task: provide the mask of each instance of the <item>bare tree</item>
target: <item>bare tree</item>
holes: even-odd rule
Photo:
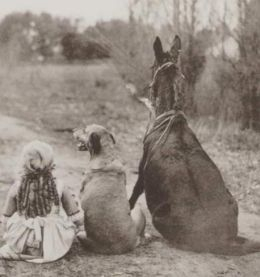
[[[177,34],[180,34],[180,1],[178,0],[172,0],[173,12],[173,20],[172,20],[174,28],[175,28]]]

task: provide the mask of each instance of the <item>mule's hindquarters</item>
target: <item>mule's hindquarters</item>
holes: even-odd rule
[[[186,250],[198,252],[207,252],[217,254],[239,256],[260,251],[260,243],[258,242],[243,238],[237,236],[238,229],[237,210],[237,204],[235,200],[227,205],[214,206],[207,209],[196,209],[192,211],[185,206],[172,206],[166,202],[157,207],[152,213],[153,224],[162,236],[170,242],[174,246],[183,250]]]
[[[241,237],[237,236],[229,238],[217,235],[219,230],[221,230],[221,226],[216,226],[216,232],[214,232],[214,225],[211,225],[212,229],[208,229],[200,230],[193,232],[187,231],[187,229],[176,225],[173,226],[172,221],[168,224],[165,224],[165,219],[162,225],[162,220],[155,217],[153,217],[153,223],[155,227],[162,235],[166,239],[175,247],[184,250],[189,251],[209,253],[224,255],[239,256],[257,252],[260,252],[260,242],[255,241]],[[237,224],[234,221],[233,224],[231,222],[230,227],[235,231],[233,227]],[[223,228],[223,233],[225,232]]]
[[[206,211],[201,209],[192,212],[182,209],[171,207],[169,213],[162,216],[160,211],[158,210],[153,213],[153,223],[155,227],[162,235],[166,239],[176,246],[183,249],[187,249],[198,252],[214,252],[221,245],[230,243],[228,242],[237,236],[237,217],[229,212],[224,208]],[[165,206],[160,208],[165,210]]]
[[[205,188],[203,184],[198,188],[199,183],[191,183],[195,179],[191,180],[187,171],[183,169],[182,171],[177,168],[176,172],[181,173],[181,177],[174,175],[174,168],[167,176],[172,176],[165,181],[172,180],[172,183],[157,183],[157,186],[151,182],[149,187],[146,191],[146,197],[148,202],[153,201],[153,205],[148,203],[153,220],[153,224],[157,230],[161,233],[163,237],[179,247],[201,252],[213,252],[217,245],[228,242],[231,239],[236,238],[238,230],[237,207],[237,203],[229,193],[223,190],[223,195],[221,201],[219,197],[214,197],[214,185],[210,196],[202,192]],[[204,196],[200,197],[201,192]],[[156,207],[154,204],[156,201]]]
[[[148,206],[153,218],[153,223],[156,229],[168,240],[174,244],[183,246],[195,251],[211,251],[221,242],[236,238],[238,229],[237,212],[237,203],[225,186],[223,179],[220,172],[214,163],[202,148],[192,131],[183,122],[178,125],[174,125],[172,130],[163,144],[157,146],[156,151],[153,151],[151,157],[148,161],[143,171],[145,192]],[[146,142],[146,148],[148,152],[152,151],[155,139],[151,137]]]

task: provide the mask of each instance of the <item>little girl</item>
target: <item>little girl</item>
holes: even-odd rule
[[[42,263],[54,261],[64,256],[69,250],[75,237],[76,227],[83,225],[83,214],[79,207],[77,202],[73,197],[69,190],[56,180],[53,176],[53,171],[54,167],[53,160],[53,150],[48,144],[38,141],[33,141],[24,147],[21,158],[21,166],[19,176],[17,180],[12,186],[9,191],[4,208],[2,224],[4,224],[5,232],[4,237],[6,244],[0,248],[0,258],[6,259],[23,260],[36,263]]]

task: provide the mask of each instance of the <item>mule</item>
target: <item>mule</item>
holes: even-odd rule
[[[153,45],[155,58],[151,88],[151,100],[156,118],[144,139],[143,155],[139,167],[139,176],[129,200],[131,210],[135,205],[138,198],[145,191],[147,205],[152,217],[152,223],[162,236],[178,248],[200,252],[209,252],[221,254],[240,255],[260,250],[260,243],[247,240],[238,236],[238,204],[227,188],[217,167],[202,147],[196,136],[188,125],[185,115],[181,110],[180,97],[175,91],[177,82],[181,75],[178,65],[178,59],[181,48],[181,40],[177,35],[169,52],[164,52],[160,39],[157,37]]]

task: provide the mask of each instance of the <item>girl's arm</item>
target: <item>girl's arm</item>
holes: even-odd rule
[[[83,225],[83,213],[80,207],[80,204],[75,194],[72,193],[69,189],[65,187],[63,190],[62,196],[61,199],[62,205],[66,213],[71,219],[77,226],[82,225]]]
[[[2,214],[3,214],[4,217],[8,218],[12,216],[17,210],[17,206],[16,197],[17,190],[16,185],[13,185],[10,189],[7,195],[3,210]]]
[[[5,233],[6,228],[6,224],[8,220],[17,210],[16,196],[17,188],[16,190],[16,185],[12,185],[8,192],[4,206],[2,211],[2,215],[1,219],[2,227]]]

